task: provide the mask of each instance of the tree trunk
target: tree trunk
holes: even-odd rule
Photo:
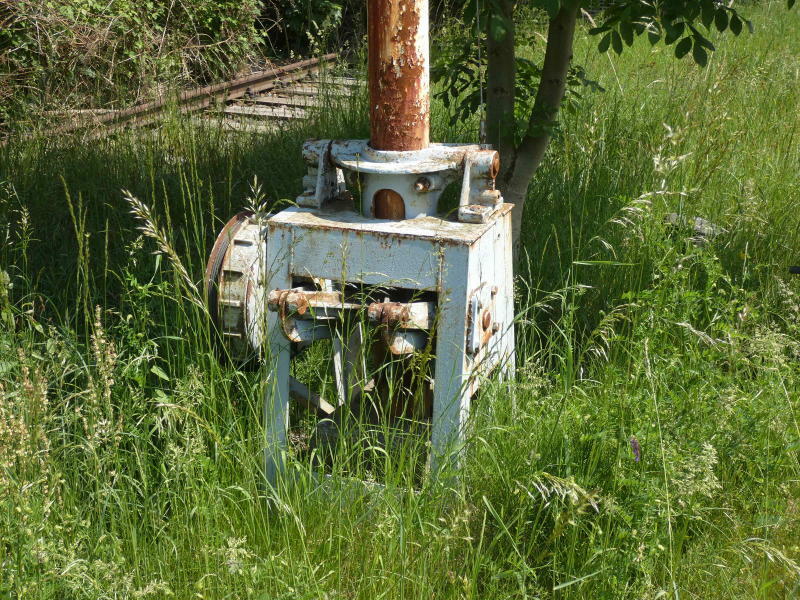
[[[511,160],[500,182],[500,187],[506,201],[514,203],[513,220],[513,238],[515,254],[519,245],[525,201],[529,185],[545,154],[566,88],[567,77],[573,51],[573,42],[578,12],[577,2],[570,2],[571,6],[564,6],[549,23],[546,50],[540,83],[526,133],[520,145],[512,155]],[[508,158],[501,153],[501,159],[508,162]]]
[[[515,35],[513,15],[514,7],[514,0],[499,0],[491,4],[489,20],[487,24],[487,110],[486,121],[487,142],[500,152],[501,157],[510,163],[514,150],[514,134],[515,122],[514,118],[515,96]],[[492,26],[492,20],[499,20],[504,26],[504,32]]]

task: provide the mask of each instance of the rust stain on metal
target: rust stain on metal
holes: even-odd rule
[[[405,219],[405,205],[402,196],[394,190],[388,189],[383,189],[376,192],[373,201],[374,216],[379,219],[385,219],[400,220]]]
[[[492,322],[492,317],[491,313],[488,309],[484,309],[482,316],[482,325],[484,330],[490,329]]]
[[[232,345],[228,349],[236,358],[241,358],[247,353],[245,319],[246,301],[247,295],[252,294],[252,281],[246,281],[244,297],[238,298],[241,291],[227,281],[226,272],[229,277],[235,275],[239,278],[245,277],[245,273],[230,265],[233,239],[253,215],[250,211],[243,211],[231,218],[223,228],[216,240],[207,263],[204,278],[204,287],[210,315],[214,327],[221,335],[221,339]],[[236,296],[240,303],[231,310],[230,299],[225,296]],[[224,318],[226,310],[237,316],[234,322]]]
[[[430,103],[429,98],[429,53],[427,32],[428,12],[428,0],[368,0],[369,76],[371,134],[370,146],[379,150],[406,151],[423,149],[429,146]]]
[[[392,355],[397,356],[407,356],[425,348],[428,340],[428,336],[425,332],[410,330],[394,330],[386,326],[380,326],[382,338],[387,348]]]
[[[302,295],[298,297],[293,299],[296,304],[295,312],[299,315],[304,315],[308,309],[309,303],[306,297]]]
[[[343,309],[351,309],[357,306],[349,303],[344,303],[340,292],[334,292],[298,289],[285,290],[277,289],[270,292],[268,296],[268,307],[272,310],[276,310],[283,316],[290,315],[305,316],[308,310]],[[314,315],[309,315],[312,319]]]
[[[491,338],[497,330],[493,327],[493,321],[491,313],[489,309],[484,309],[482,317],[482,324],[483,332],[481,336],[481,347],[485,347],[489,342]]]
[[[430,302],[413,302],[407,303],[387,301],[372,303],[367,307],[368,317],[370,321],[377,323],[389,329],[411,329],[427,331],[433,328],[436,310],[434,304]]]
[[[500,156],[498,152],[495,152],[489,172],[489,176],[491,180],[495,180],[499,173],[501,167]]]
[[[411,316],[408,304],[397,302],[384,302],[382,303],[374,303],[369,306],[368,311],[368,316],[371,321],[378,322],[389,327],[401,327],[408,326]]]

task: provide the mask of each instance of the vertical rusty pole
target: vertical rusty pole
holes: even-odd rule
[[[404,151],[420,150],[428,147],[430,103],[429,94],[429,0],[368,0],[368,58],[371,134],[370,145],[377,150]]]

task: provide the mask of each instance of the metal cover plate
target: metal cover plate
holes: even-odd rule
[[[334,141],[331,146],[331,157],[334,163],[343,168],[356,172],[386,174],[414,174],[433,173],[461,168],[467,153],[482,150],[480,145],[449,144],[433,144],[422,150],[404,152],[400,151],[377,151],[368,146],[368,140],[347,140],[345,141]]]
[[[330,231],[347,232],[399,239],[421,239],[459,245],[472,245],[493,227],[493,223],[512,210],[513,205],[505,203],[498,208],[487,223],[467,223],[435,217],[420,217],[402,220],[380,220],[364,216],[350,210],[318,209],[298,207],[288,208],[273,216],[268,222],[269,228],[291,228],[296,227],[318,231]]]

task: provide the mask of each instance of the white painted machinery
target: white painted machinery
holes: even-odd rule
[[[298,400],[324,417],[333,417],[369,394],[372,402],[386,402],[386,418],[403,418],[408,412],[395,398],[380,398],[379,371],[367,346],[381,345],[390,361],[425,354],[429,373],[417,382],[424,390],[410,399],[415,417],[428,423],[431,439],[430,465],[434,470],[460,459],[472,397],[489,375],[510,376],[514,366],[514,333],[511,210],[494,187],[500,164],[496,151],[479,145],[429,144],[428,89],[427,0],[369,0],[371,140],[315,140],[305,143],[302,154],[309,167],[297,205],[267,217],[243,213],[231,219],[218,238],[206,271],[209,306],[227,353],[239,361],[258,355],[270,375],[264,401],[266,476],[275,483],[286,462],[291,400]],[[292,356],[303,347],[321,339],[330,339],[337,396],[328,401],[289,376]],[[440,214],[439,203],[443,190],[454,183],[459,191],[458,207],[449,214]]]

